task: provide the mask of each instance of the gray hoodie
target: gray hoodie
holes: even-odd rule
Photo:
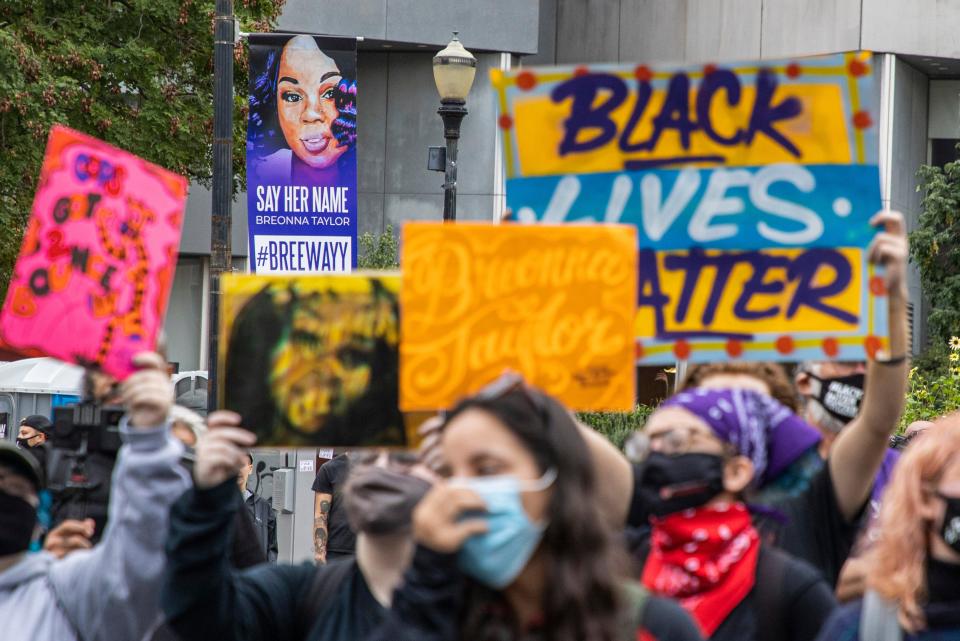
[[[165,561],[164,548],[168,527],[170,506],[190,485],[189,475],[179,463],[184,447],[171,436],[167,427],[146,430],[127,428],[125,419],[120,428],[125,445],[121,448],[113,475],[108,524],[101,542],[91,550],[74,552],[60,561],[48,553],[28,554],[18,563],[0,573],[0,638],[6,641],[140,641],[157,623],[160,616],[159,597]]]

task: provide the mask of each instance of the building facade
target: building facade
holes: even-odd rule
[[[431,59],[457,29],[463,42],[478,57],[478,70],[462,132],[458,189],[459,218],[487,220],[498,217],[505,202],[494,103],[487,71],[513,65],[656,61],[701,62],[757,58],[768,59],[865,49],[880,53],[881,163],[884,204],[904,211],[912,227],[921,211],[915,173],[922,163],[952,161],[960,130],[960,31],[960,3],[931,0],[288,0],[278,25],[279,31],[306,32],[359,38],[358,190],[359,230],[376,234],[391,226],[395,234],[404,220],[441,218],[443,175],[426,170],[427,146],[443,144]],[[210,192],[195,185],[189,197],[180,260],[167,319],[170,358],[185,370],[206,369],[206,285],[209,266]],[[239,194],[233,209],[234,268],[246,269],[247,239],[245,194]],[[914,350],[924,346],[924,304],[917,274],[909,281],[915,321]]]

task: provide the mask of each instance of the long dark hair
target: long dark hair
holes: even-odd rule
[[[541,604],[545,641],[615,641],[619,636],[622,612],[620,590],[624,567],[610,530],[596,505],[596,481],[594,467],[587,446],[571,416],[562,405],[539,391],[524,386],[492,399],[477,397],[465,399],[449,414],[448,420],[465,411],[475,409],[487,412],[499,420],[522,441],[537,463],[542,473],[552,468],[558,471],[547,513],[549,521],[540,548],[545,560],[546,573]],[[474,597],[468,605],[465,614],[462,638],[469,641],[487,641],[490,637],[488,619],[489,602]]]

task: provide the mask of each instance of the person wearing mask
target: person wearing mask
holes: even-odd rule
[[[750,490],[775,477],[818,441],[818,433],[776,400],[751,390],[713,390],[700,388],[680,393],[664,402],[648,421],[642,438],[647,452],[639,487],[651,514],[652,529],[648,540],[636,551],[643,568],[642,583],[657,594],[676,599],[694,617],[704,637],[716,641],[812,641],[836,603],[830,588],[812,566],[774,547],[766,545],[753,524],[747,497]]]
[[[110,503],[111,517],[101,542],[91,549],[74,552],[60,561],[51,553],[26,554],[35,530],[40,479],[38,466],[22,450],[8,449],[0,458],[0,618],[5,639],[40,641],[110,641],[142,639],[160,619],[159,593],[164,566],[163,547],[171,502],[189,486],[189,477],[178,463],[184,447],[171,437],[165,422],[172,400],[172,388],[162,359],[156,354],[139,354],[133,361],[140,369],[122,384],[122,400],[128,411],[119,428],[124,442],[117,460]]]
[[[44,480],[46,477],[46,468],[48,457],[49,440],[52,436],[53,426],[51,422],[47,417],[40,415],[32,415],[21,419],[16,441],[17,445],[22,448],[29,448],[31,455],[38,461]]]
[[[278,552],[278,546],[276,528],[276,516],[270,501],[257,494],[253,493],[248,487],[249,478],[253,471],[254,463],[252,454],[247,452],[247,463],[241,470],[237,480],[245,505],[255,525],[258,540],[268,561],[272,563],[276,563]]]
[[[936,428],[930,430],[906,449],[887,490],[881,511],[879,540],[867,554],[867,592],[865,597],[838,610],[823,628],[819,638],[823,641],[955,641],[960,639],[960,414],[953,414],[936,422]]]
[[[446,480],[437,483],[414,511],[414,536],[417,546],[412,565],[394,596],[389,617],[370,639],[432,641],[491,639],[623,641],[653,638],[663,641],[687,641],[701,638],[691,620],[674,602],[653,597],[626,576],[626,563],[597,504],[594,463],[579,428],[565,407],[509,374],[461,403],[447,415],[439,440]]]
[[[358,453],[343,491],[345,512],[357,533],[357,556],[334,560],[318,567],[312,563],[267,565],[241,572],[231,570],[227,557],[233,513],[243,508],[236,494],[236,476],[248,460],[245,449],[253,445],[254,434],[240,428],[240,416],[223,410],[210,415],[210,435],[199,444],[194,475],[196,485],[177,502],[172,511],[168,551],[169,574],[163,590],[163,602],[169,626],[185,641],[207,641],[212,638],[228,641],[362,641],[384,619],[394,591],[412,555],[411,512],[429,488],[432,475],[414,456],[401,452],[372,451]]]
[[[314,550],[315,562],[321,564],[334,559],[348,557],[355,555],[356,537],[349,523],[343,507],[343,489],[349,471],[350,461],[347,454],[342,453],[319,467],[312,489],[315,493],[314,530]]]
[[[904,406],[907,380],[907,299],[905,278],[908,248],[903,217],[899,212],[885,211],[874,217],[872,224],[881,228],[867,252],[871,263],[886,266],[885,277],[889,311],[890,342],[889,354],[880,354],[868,363],[864,394],[859,414],[833,441],[826,462],[817,452],[822,435],[810,444],[810,451],[801,454],[775,478],[763,479],[754,498],[756,502],[793,516],[789,521],[761,516],[761,527],[767,539],[789,553],[808,562],[820,571],[831,585],[835,585],[861,530],[862,517],[875,489],[875,480],[884,464],[890,435],[895,431]],[[718,367],[699,375],[699,387],[720,389],[733,388],[749,389],[779,398],[786,395],[783,376],[763,374],[769,368],[758,366]],[[642,528],[647,525],[647,511],[640,495],[635,492],[631,507],[629,525]],[[643,471],[637,468],[636,480]]]

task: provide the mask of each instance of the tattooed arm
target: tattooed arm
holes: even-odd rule
[[[315,496],[314,541],[314,556],[316,563],[321,564],[326,563],[328,532],[328,519],[333,495],[319,492]]]

